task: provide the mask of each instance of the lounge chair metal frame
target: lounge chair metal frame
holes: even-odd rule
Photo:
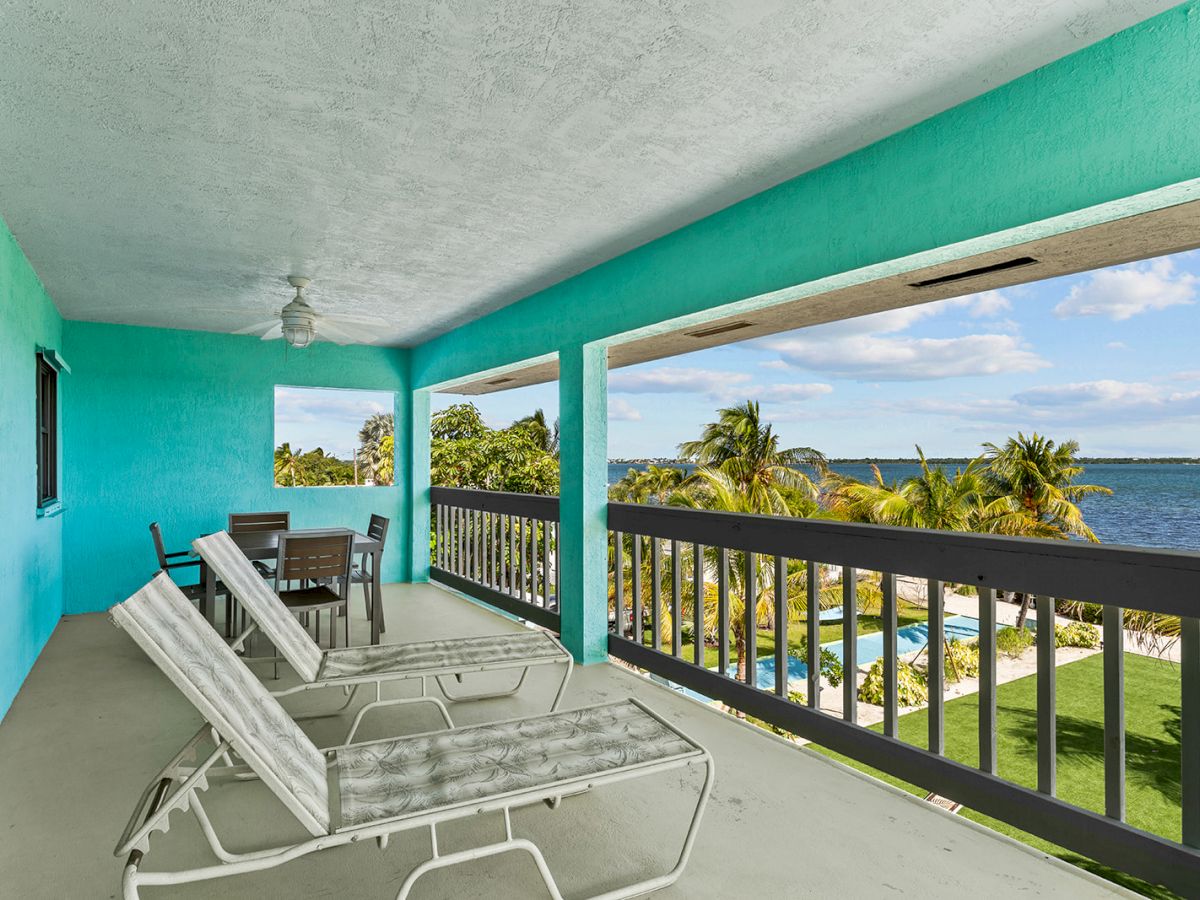
[[[459,733],[531,723],[630,705],[672,737],[672,749],[658,757],[624,762],[569,777],[539,781],[515,789],[417,808],[411,812],[343,826],[333,792],[325,798],[330,813],[323,823],[305,803],[305,796],[279,777],[282,768],[270,736],[270,725],[290,721],[269,694],[191,606],[166,575],[159,575],[132,599],[113,608],[113,620],[130,634],[205,717],[206,723],[147,785],[113,853],[127,857],[121,882],[124,900],[139,900],[141,887],[177,885],[266,870],[321,850],[375,839],[382,851],[392,835],[428,827],[432,854],[410,871],[395,897],[406,899],[415,883],[427,872],[512,851],[529,853],[550,895],[559,900],[563,897],[540,849],[531,839],[514,836],[510,811],[541,802],[556,810],[563,797],[618,783],[695,766],[704,766],[704,780],[676,862],[668,872],[595,895],[595,900],[616,900],[646,894],[676,882],[687,863],[712,789],[715,768],[709,752],[636,699],[458,729]],[[215,784],[244,785],[260,779],[312,837],[265,848],[236,851],[224,847],[199,796]],[[173,871],[142,871],[153,833],[169,831],[173,811],[192,811],[218,863]],[[443,854],[438,846],[438,825],[494,811],[503,814],[504,839],[461,851]],[[178,661],[127,605],[139,597],[170,606],[168,626],[190,634],[189,655]],[[341,751],[398,745],[453,732],[439,731],[380,741],[341,744],[323,749],[327,778]],[[222,709],[214,692],[226,690],[250,692],[238,708]],[[210,742],[214,748],[195,766],[203,743]],[[265,717],[266,729],[252,727],[257,717]],[[197,673],[194,661],[203,658],[203,672]],[[247,762],[235,764],[235,754]]]
[[[430,681],[434,682],[444,697],[452,703],[500,698],[515,694],[524,684],[531,668],[546,665],[563,665],[563,674],[549,710],[557,711],[573,671],[574,658],[551,633],[538,631],[540,638],[557,648],[556,654],[480,662],[372,672],[366,674],[328,677],[322,674],[326,663],[352,651],[371,652],[371,647],[320,650],[224,531],[197,539],[192,546],[240,602],[242,609],[252,618],[248,626],[233,642],[234,650],[242,650],[252,633],[263,632],[302,680],[299,685],[271,692],[278,697],[340,687],[348,694],[346,701],[331,713],[302,717],[298,721],[338,714],[350,706],[363,686],[373,684],[375,697],[359,710],[343,742],[351,743],[366,713],[388,706],[421,702],[434,704],[449,728],[454,725],[444,701],[430,693]],[[520,668],[517,683],[511,689],[470,694],[454,692],[447,682],[452,678],[461,684],[464,675]],[[383,699],[382,683],[420,679],[420,696]],[[528,638],[526,631],[486,637],[497,640]],[[383,647],[423,647],[437,642],[416,642],[396,645],[373,645]],[[249,658],[253,661],[271,661],[280,657]]]

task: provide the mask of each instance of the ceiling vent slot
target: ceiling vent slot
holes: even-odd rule
[[[984,275],[1027,266],[1037,264],[1038,260],[1032,257],[1024,256],[990,265],[970,269],[951,274],[909,283],[912,288],[923,288],[947,284]]]
[[[740,321],[731,323],[723,324],[697,330],[685,332],[686,335],[697,338],[709,337],[749,327],[754,323],[746,321]]]
[[[509,383],[515,380],[513,377],[502,377],[494,379],[485,382],[485,384],[494,386]]]

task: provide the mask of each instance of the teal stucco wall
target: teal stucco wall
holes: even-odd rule
[[[20,686],[61,615],[63,599],[62,570],[62,516],[38,518],[36,512],[36,354],[38,345],[61,349],[63,323],[57,311],[6,225],[0,220],[0,719],[5,715]]]
[[[273,391],[275,384],[398,391],[396,447],[407,447],[408,350],[316,344],[302,351],[286,350],[282,341],[263,342],[253,337],[66,321],[64,325],[65,351],[74,371],[64,392],[65,481],[70,503],[64,518],[64,612],[75,613],[102,610],[133,592],[157,568],[147,525],[156,519],[162,526],[169,550],[184,549],[196,535],[224,528],[229,511],[290,509],[294,527],[352,526],[364,531],[373,512],[392,518],[382,575],[385,581],[400,581],[409,570],[409,505],[404,487],[276,488],[273,482]],[[404,485],[408,475],[405,454],[397,454],[396,485]]]

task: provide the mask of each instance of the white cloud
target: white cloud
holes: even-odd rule
[[[792,336],[769,342],[768,346],[779,353],[782,359],[796,367],[819,371],[838,377],[866,381],[911,381],[940,379],[964,376],[1033,372],[1050,365],[1015,336],[1003,334],[981,334],[950,338],[884,337],[866,334],[829,337],[797,333]]]
[[[764,386],[755,390],[755,396],[759,399],[766,401],[781,402],[795,402],[809,400],[832,393],[833,389],[831,385],[823,383],[785,383]]]
[[[1102,315],[1116,321],[1122,321],[1144,312],[1194,303],[1197,289],[1197,276],[1186,273],[1177,273],[1170,258],[1161,258],[1150,262],[1096,271],[1087,280],[1073,286],[1066,298],[1055,307],[1054,312],[1059,317]]]
[[[742,390],[752,381],[752,376],[746,373],[692,368],[663,367],[651,369],[639,368],[624,370],[611,374],[609,380],[609,392],[614,393],[642,394],[665,393],[694,393],[717,397],[726,396],[732,388]]]
[[[997,316],[1012,309],[1011,301],[1000,290],[989,290],[956,300],[969,308],[969,315],[973,318],[985,318]]]
[[[1122,350],[1127,349],[1127,345],[1123,342],[1119,341],[1111,341],[1106,344],[1106,349],[1115,350]]]
[[[1167,385],[1144,382],[1127,382],[1106,379],[1094,381],[1037,387],[1015,394],[1013,399],[1024,412],[1035,417],[1059,421],[1082,422],[1119,426],[1148,421],[1160,422],[1165,420],[1200,417],[1200,391],[1179,391]]]
[[[608,400],[608,417],[610,421],[641,421],[643,417],[640,411],[627,401],[619,397],[610,397]]]

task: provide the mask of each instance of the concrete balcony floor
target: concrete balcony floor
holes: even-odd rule
[[[709,748],[716,760],[717,782],[690,864],[678,883],[658,896],[695,898],[913,895],[961,899],[968,896],[1130,896],[1125,891],[695,702],[613,664],[576,669],[563,706],[583,705],[636,695]],[[199,725],[195,711],[130,640],[98,614],[64,618],[0,728],[0,895],[19,898],[119,897],[122,863],[110,853],[144,785]],[[699,782],[698,772],[638,780],[567,799],[556,812],[539,805],[514,812],[514,830],[539,844],[566,897],[578,897],[668,869],[674,860]],[[408,869],[429,855],[427,832],[413,830],[380,851],[373,842],[317,853],[268,872],[143,893],[143,897],[304,898],[392,898]],[[387,639],[394,641],[486,633],[522,627],[434,585],[388,585],[386,591]],[[512,854],[426,875],[417,885],[414,897],[540,898],[545,893],[528,856]],[[236,798],[218,787],[205,795],[206,806],[230,847],[297,835],[282,808],[264,791]],[[536,669],[519,697],[451,706],[460,725],[546,710],[552,692],[553,673]],[[146,869],[211,862],[192,815],[175,813],[170,833],[154,837]],[[394,708],[369,721],[360,739],[436,728],[436,714],[419,706]],[[501,837],[499,814],[444,825],[439,832],[446,852]],[[349,718],[317,720],[309,729],[320,746],[338,742]],[[338,705],[340,692],[293,699],[289,708],[302,713]],[[367,639],[362,602],[356,591],[352,608],[356,643]],[[291,672],[281,665],[279,686],[293,683]],[[392,691],[416,693],[413,683]]]

